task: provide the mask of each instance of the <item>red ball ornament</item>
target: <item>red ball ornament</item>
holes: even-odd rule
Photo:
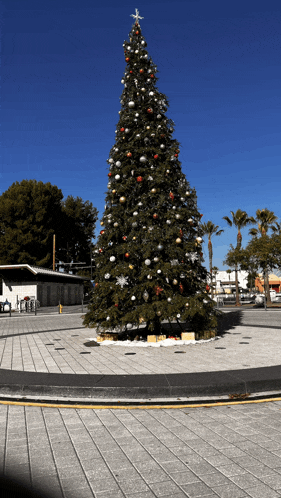
[[[135,34],[138,35],[139,33],[139,31],[136,31]]]
[[[137,182],[142,182],[143,181],[143,177],[142,176],[138,176],[137,178]]]
[[[148,108],[147,111],[149,114],[152,114],[153,112],[154,111],[150,108]]]
[[[118,303],[114,303],[116,304],[113,306],[118,307]]]
[[[108,176],[111,177],[112,175],[112,173],[108,173]]]
[[[141,74],[144,73],[144,69],[140,69],[139,71]]]
[[[133,74],[133,72],[134,71],[130,70],[130,74]]]
[[[125,131],[125,128],[121,127],[123,128],[120,128],[120,131],[123,132]]]
[[[151,74],[150,77],[153,78],[154,78],[154,74]]]
[[[127,157],[132,157],[132,153],[130,152],[128,152],[127,155]]]
[[[98,283],[95,283],[95,287],[99,286],[98,285]]]
[[[183,286],[181,282],[179,286],[180,293],[184,292],[183,291]]]
[[[131,60],[129,59],[131,58],[127,57],[125,58],[126,62],[129,62]]]
[[[128,258],[130,257],[130,255],[127,251],[127,253],[125,253],[125,257]]]
[[[100,232],[101,235],[105,233],[104,232],[106,231],[102,230]]]
[[[101,247],[99,250],[99,253],[103,252],[103,249]]]
[[[154,157],[154,159],[158,159],[158,154],[155,154]]]
[[[125,242],[127,240],[127,236],[123,236],[122,238]]]
[[[210,286],[208,285],[206,285],[206,291],[209,292],[210,288]]]
[[[169,194],[170,199],[173,200],[174,200],[174,195],[171,191]]]
[[[158,217],[158,216],[155,212],[153,215],[154,220],[155,219],[159,218]]]
[[[178,154],[174,154],[174,157],[178,157]]]
[[[201,219],[203,216],[203,214],[200,214]]]

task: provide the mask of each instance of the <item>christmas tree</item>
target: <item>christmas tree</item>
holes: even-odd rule
[[[121,98],[120,118],[116,130],[115,144],[111,149],[109,159],[109,178],[105,209],[101,223],[102,227],[96,247],[96,279],[89,309],[84,319],[85,326],[97,326],[98,331],[121,330],[143,323],[149,331],[159,335],[162,322],[188,322],[194,331],[205,330],[216,325],[214,309],[206,291],[207,270],[202,265],[202,233],[195,189],[191,188],[182,171],[179,159],[180,145],[173,137],[174,122],[166,117],[168,102],[166,96],[157,89],[157,69],[146,49],[147,45],[139,23],[140,17],[137,8],[135,18],[128,40],[123,43],[126,68],[121,82],[124,86]]]

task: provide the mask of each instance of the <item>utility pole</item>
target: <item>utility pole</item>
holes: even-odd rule
[[[53,269],[55,272],[55,233],[53,236]]]

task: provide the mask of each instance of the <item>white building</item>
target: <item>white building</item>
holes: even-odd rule
[[[84,282],[89,278],[69,274],[51,270],[26,264],[19,264],[17,265],[0,265],[0,302],[10,301],[12,309],[19,309],[20,303],[26,297],[32,298],[38,300],[41,306],[55,306],[59,304],[65,305],[78,304],[82,303]]]
[[[235,271],[231,271],[231,274],[226,271],[218,271],[213,273],[213,284],[215,284],[214,293],[219,294],[230,294],[236,291],[235,283]],[[243,270],[238,270],[238,285],[239,289],[244,291],[248,290],[247,286],[248,280],[248,272]]]

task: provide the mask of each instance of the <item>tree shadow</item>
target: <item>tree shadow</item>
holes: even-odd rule
[[[231,333],[231,330],[235,328],[237,326],[242,325],[242,310],[238,309],[237,310],[228,312],[226,313],[222,313],[218,316],[218,320],[217,335],[219,336],[223,336],[226,334]]]

